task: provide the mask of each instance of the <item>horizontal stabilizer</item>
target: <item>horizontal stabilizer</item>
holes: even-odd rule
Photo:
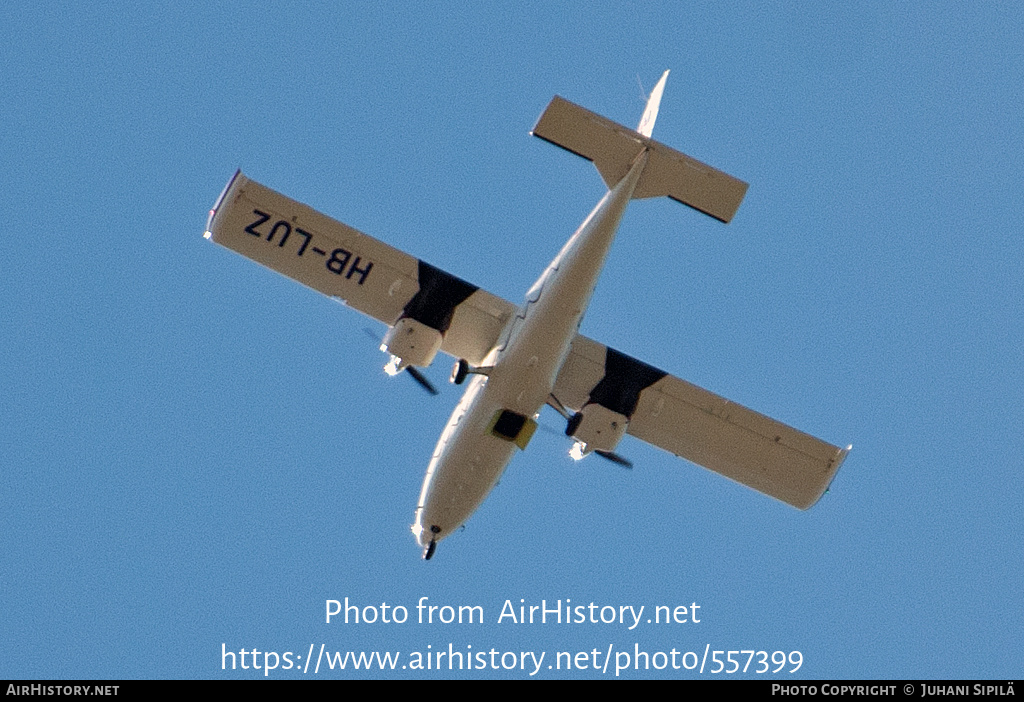
[[[650,150],[649,160],[634,192],[634,199],[667,196],[724,222],[729,222],[740,205],[748,187],[746,183],[639,133],[557,96],[551,101],[531,133],[593,162],[610,189],[626,175],[639,153],[646,148]]]

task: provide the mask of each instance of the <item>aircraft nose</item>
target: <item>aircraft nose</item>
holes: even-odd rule
[[[440,541],[442,531],[441,527],[434,525],[427,527],[418,518],[416,523],[412,525],[411,530],[417,541],[418,545],[425,548],[432,542]]]

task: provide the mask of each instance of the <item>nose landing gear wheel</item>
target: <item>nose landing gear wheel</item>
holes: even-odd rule
[[[423,557],[424,560],[430,560],[435,552],[436,546],[436,535],[440,533],[441,529],[436,525],[432,525],[430,528],[431,533],[435,535],[427,546],[424,552]]]

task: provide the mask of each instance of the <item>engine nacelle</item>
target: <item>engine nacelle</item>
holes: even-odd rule
[[[596,404],[592,403],[587,405],[572,417],[566,430],[566,434],[576,439],[578,443],[584,444],[579,449],[582,456],[595,450],[612,452],[625,434],[628,427],[628,417]]]
[[[430,365],[441,346],[443,339],[441,332],[409,317],[403,317],[388,331],[383,340],[381,350],[393,355],[392,362],[395,366],[396,372],[410,365],[425,367]]]

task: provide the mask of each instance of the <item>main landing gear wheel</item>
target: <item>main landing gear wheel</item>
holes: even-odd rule
[[[451,381],[453,384],[460,385],[465,381],[470,369],[469,363],[464,359],[460,359],[454,364],[451,376]]]

